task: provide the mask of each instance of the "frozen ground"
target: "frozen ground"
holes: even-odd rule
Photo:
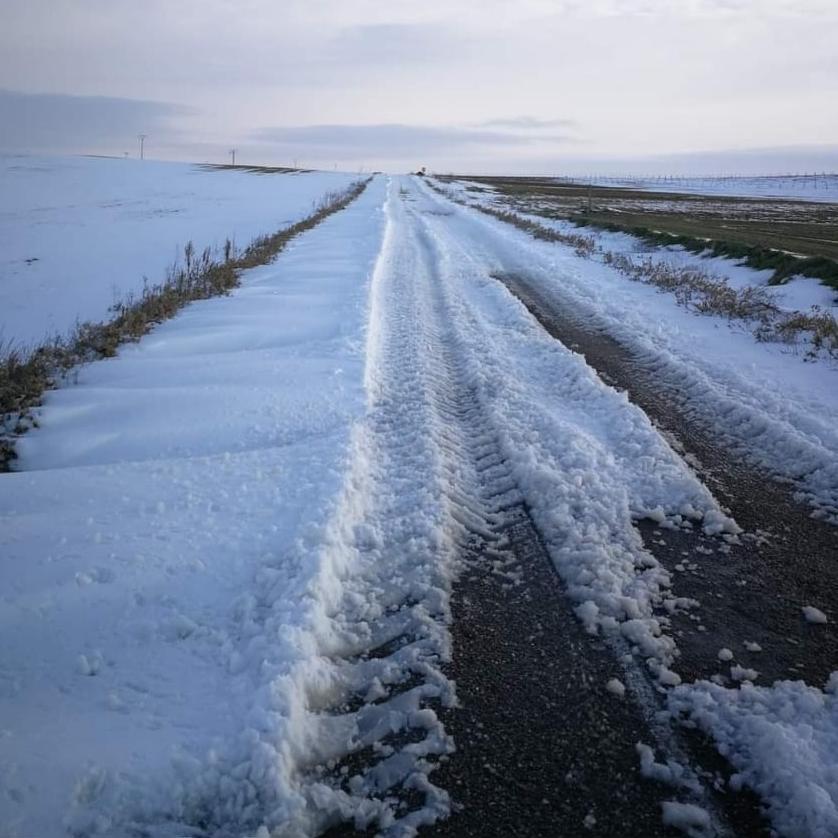
[[[738,177],[731,177],[613,178],[594,179],[594,183],[605,186],[620,186],[659,192],[675,192],[693,194],[747,197],[785,198],[822,202],[838,202],[838,173],[821,174]]]
[[[81,369],[78,382],[49,394],[38,427],[20,441],[20,473],[0,475],[1,617],[4,642],[0,657],[0,820],[9,835],[126,835],[134,825],[152,835],[309,835],[342,818],[403,835],[449,811],[447,792],[433,785],[432,762],[452,749],[432,703],[452,704],[456,690],[439,668],[451,653],[447,625],[459,537],[485,534],[483,494],[529,508],[582,625],[630,655],[626,668],[649,672],[655,688],[677,686],[677,642],[663,613],[699,607],[679,597],[668,572],[645,547],[633,523],[644,516],[664,527],[701,528],[723,543],[738,531],[699,478],[625,394],[605,384],[578,354],[549,337],[495,276],[524,273],[580,315],[627,342],[665,379],[674,380],[756,460],[791,479],[821,515],[838,512],[837,370],[763,343],[721,319],[693,315],[656,290],[441,197],[417,179],[377,177],[358,201],[294,242],[272,265],[249,272],[233,295],[192,305],[116,357]],[[683,686],[676,710],[704,709],[698,722],[722,744],[735,742],[743,781],[765,796],[775,827],[787,835],[831,835],[838,782],[831,751],[798,745],[813,727],[834,738],[836,723],[831,697],[815,688],[799,699],[785,687],[714,691],[701,684]],[[798,780],[822,803],[808,822],[798,816],[798,795],[780,790],[766,761],[776,750],[752,747],[747,717],[760,716],[763,697],[770,705],[769,721],[788,717],[787,752],[801,755]],[[672,822],[714,823],[686,785],[663,815]],[[401,783],[414,795],[413,808],[403,809],[390,792]],[[375,754],[372,768],[353,774],[351,754]]]
[[[52,158],[0,155],[0,339],[29,345],[50,335],[66,333],[79,320],[103,320],[116,297],[142,289],[144,278],[152,285],[164,281],[167,268],[183,254],[183,247],[190,239],[199,253],[204,247],[221,248],[228,237],[242,249],[254,238],[301,220],[326,191],[343,189],[355,178],[348,174],[328,172],[258,175],[224,169],[210,170],[186,164],[101,158]]]

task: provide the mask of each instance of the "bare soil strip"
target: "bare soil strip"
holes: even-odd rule
[[[629,697],[616,697],[604,689],[609,679],[623,674],[612,650],[585,633],[571,611],[560,582],[524,507],[517,507],[500,527],[503,551],[475,547],[455,588],[452,630],[454,657],[448,673],[457,683],[460,707],[445,714],[446,729],[453,735],[457,750],[434,777],[452,796],[456,807],[451,819],[430,829],[429,834],[443,836],[667,835],[672,833],[662,825],[660,804],[675,791],[643,779],[638,770],[637,742],[655,743],[646,719]]]

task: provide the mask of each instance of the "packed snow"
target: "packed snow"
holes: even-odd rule
[[[357,176],[335,172],[303,172],[287,174],[252,174],[242,170],[212,169],[178,163],[100,158],[52,158],[0,154],[0,340],[28,346],[54,335],[64,335],[80,320],[102,321],[116,300],[141,291],[145,280],[152,285],[164,281],[167,269],[183,256],[183,248],[190,240],[199,254],[206,246],[218,251],[229,238],[241,250],[257,236],[275,232],[304,218],[325,193],[346,188]]]

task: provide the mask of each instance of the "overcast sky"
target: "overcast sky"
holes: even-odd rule
[[[838,169],[838,0],[411,0],[3,0],[0,34],[0,149],[43,152],[136,153],[136,133],[148,133],[147,154],[161,158],[223,162],[234,145],[240,162],[396,170],[426,165],[438,171],[560,172],[759,171]]]

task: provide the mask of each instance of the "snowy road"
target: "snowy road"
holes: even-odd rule
[[[577,320],[593,310],[597,328],[612,315],[593,279],[575,276],[574,256],[444,199],[416,178],[377,178],[358,202],[303,237],[272,265],[252,271],[234,295],[192,306],[116,359],[86,367],[77,384],[50,394],[37,429],[21,445],[23,473],[0,476],[4,580],[9,580],[0,613],[9,644],[0,657],[3,773],[0,815],[9,835],[94,835],[293,836],[371,828],[396,835],[424,827],[448,835],[575,834],[756,834],[766,826],[742,783],[763,794],[773,823],[786,834],[825,835],[838,824],[838,784],[825,747],[807,751],[776,729],[776,718],[836,736],[831,691],[799,697],[792,686],[734,688],[737,680],[757,680],[739,649],[713,672],[720,684],[677,685],[712,673],[702,658],[740,608],[735,596],[707,609],[698,601],[712,596],[748,537],[707,487],[708,471],[654,424],[661,418],[636,392],[546,317],[571,308]],[[823,411],[756,403],[752,389],[721,367],[733,439],[759,410],[767,462],[795,449],[817,465],[801,477],[805,498],[829,514],[838,492],[838,446]],[[804,675],[825,679],[835,647],[832,623],[801,625],[802,602],[784,588],[787,633],[811,642]],[[672,706],[727,746],[738,775],[729,785],[669,717],[666,703],[677,686]],[[669,369],[689,363],[659,332],[643,349]],[[787,794],[770,761],[779,752],[790,766],[808,760]],[[711,376],[707,357],[684,373],[686,400]],[[736,480],[713,490],[738,517]],[[760,636],[774,673],[785,659]],[[709,438],[705,444],[725,457],[731,440]],[[835,528],[819,521],[827,550]],[[778,593],[762,580],[765,601]]]

